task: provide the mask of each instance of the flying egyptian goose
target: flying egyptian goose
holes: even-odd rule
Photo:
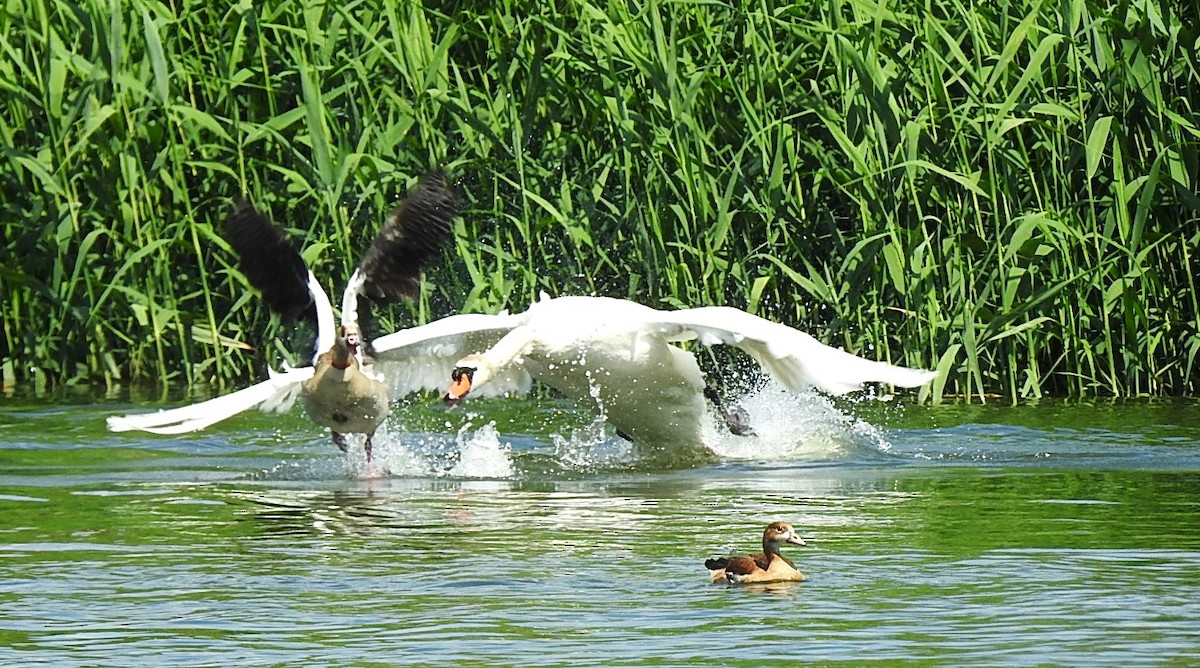
[[[335,328],[333,311],[328,296],[283,231],[245,202],[237,203],[225,226],[225,234],[239,258],[239,267],[269,306],[286,321],[308,313],[315,315],[318,324],[317,351],[311,367],[288,368],[249,388],[198,404],[155,413],[109,417],[107,426],[114,431],[137,429],[166,435],[198,430],[251,408],[288,411],[298,391],[310,419],[331,430],[333,441],[344,453],[347,449],[346,433],[365,433],[364,449],[369,463],[372,458],[372,436],[389,414],[389,387],[364,359],[358,309],[361,295],[382,304],[415,297],[419,292],[420,268],[440,251],[454,215],[454,195],[438,172],[423,177],[404,202],[390,214],[384,226],[350,278],[343,294],[341,324]]]
[[[803,581],[807,578],[791,562],[780,554],[780,546],[785,543],[803,546],[804,542],[789,523],[776,521],[766,527],[762,540],[763,553],[749,556],[733,556],[708,559],[703,563],[710,572],[710,580],[714,582],[723,581],[734,584],[763,583],[791,581]]]
[[[543,298],[521,314],[457,315],[374,339],[375,357],[396,392],[439,388],[437,375],[453,368],[447,402],[454,403],[467,396],[529,391],[533,377],[582,404],[596,406],[609,424],[641,450],[641,455],[670,462],[703,446],[707,398],[719,402],[719,397],[708,387],[693,354],[671,344],[696,339],[705,345],[727,344],[749,353],[767,373],[792,392],[814,387],[832,395],[846,394],[871,381],[912,388],[932,381],[936,373],[867,360],[823,344],[803,332],[730,307],[708,307],[663,311],[625,300],[582,296]],[[734,412],[718,406],[732,432],[752,433]]]

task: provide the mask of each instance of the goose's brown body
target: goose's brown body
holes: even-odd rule
[[[347,364],[343,367],[336,365],[336,348],[319,356],[314,368],[314,375],[302,384],[302,400],[309,417],[317,423],[330,428],[339,447],[345,446],[340,435],[347,433],[360,433],[367,434],[366,448],[370,459],[370,439],[389,414],[389,392],[386,384],[367,373],[354,356],[349,356]]]
[[[365,433],[364,449],[368,463],[372,461],[372,437],[389,415],[390,387],[364,363],[360,351],[362,339],[358,318],[360,295],[385,304],[419,295],[421,267],[436,256],[449,232],[454,212],[454,196],[439,172],[425,176],[391,214],[350,279],[342,298],[342,326],[333,332],[333,314],[326,295],[282,230],[245,202],[239,204],[226,225],[226,234],[239,256],[239,265],[270,306],[286,318],[312,310],[318,319],[318,350],[323,350],[313,361],[313,374],[301,384],[301,400],[312,421],[331,429],[333,441],[343,452],[347,451],[346,433]]]

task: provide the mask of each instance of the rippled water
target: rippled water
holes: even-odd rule
[[[555,401],[495,401],[449,412],[426,402],[398,408],[379,447],[390,476],[363,480],[361,460],[346,460],[298,411],[283,417],[248,415],[183,438],[106,433],[103,416],[135,409],[128,404],[65,405],[48,401],[0,400],[0,665],[714,665],[920,663],[951,665],[1200,665],[1200,405],[1190,402],[1090,406],[904,407],[877,401],[842,403],[765,392],[745,400],[761,437],[720,442],[721,463],[681,471],[646,470],[584,413]],[[787,551],[811,580],[767,587],[709,585],[703,558],[755,547],[765,523],[791,520],[810,543]]]

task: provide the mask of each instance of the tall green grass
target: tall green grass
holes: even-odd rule
[[[422,303],[383,317],[385,328],[461,310],[520,309],[539,292],[603,294],[659,305],[732,304],[793,325],[860,354],[944,371],[930,396],[1195,394],[1200,388],[1198,163],[1200,79],[1197,9],[1150,1],[848,2],[785,6],[765,2],[451,3],[320,2],[223,5],[31,0],[0,13],[0,120],[4,264],[0,265],[5,378],[57,383],[162,379],[184,383],[243,383],[293,345],[229,268],[232,255],[216,233],[231,197],[244,192],[292,231],[327,288],[337,292],[390,205],[422,171],[441,165],[456,179],[464,208],[456,246],[431,272]]]

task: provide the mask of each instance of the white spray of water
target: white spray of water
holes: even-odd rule
[[[710,430],[706,444],[722,459],[749,460],[813,460],[844,459],[863,455],[872,457],[892,450],[880,429],[837,408],[830,399],[816,392],[790,393],[773,381],[740,397],[735,402],[746,411],[755,436],[738,436],[718,428]]]
[[[459,451],[458,461],[448,472],[449,476],[468,478],[509,478],[515,474],[511,458],[511,448],[500,443],[494,420],[473,433],[468,433],[471,427],[469,423],[460,429],[457,436]]]
[[[372,438],[373,463],[367,464],[363,447],[365,437],[352,436],[348,438],[349,446],[343,465],[348,476],[354,478],[374,478],[390,476],[413,476],[430,475],[429,461],[404,441],[391,435],[386,421],[376,432]]]
[[[582,427],[572,429],[569,435],[552,434],[551,439],[554,446],[554,455],[559,464],[570,470],[588,472],[627,465],[634,459],[632,443],[610,434],[606,428],[607,420],[606,407],[601,399],[600,386],[590,369],[585,370],[589,388],[589,394],[595,402],[596,414],[592,422]],[[586,361],[581,358],[580,363]]]
[[[608,432],[604,417],[600,415],[591,423],[583,427],[572,429],[568,435],[552,434],[551,439],[554,446],[554,457],[559,464],[569,470],[581,472],[591,472],[600,470],[627,467],[634,459],[633,444]]]
[[[745,410],[755,436],[739,436],[729,433],[714,412],[704,429],[704,444],[697,444],[698,451],[705,446],[723,460],[792,461],[824,461],[883,457],[893,449],[879,428],[839,409],[830,399],[816,392],[792,393],[770,382],[729,401]],[[362,448],[362,438],[351,436],[349,454],[341,459],[342,474],[353,478],[392,477],[446,477],[488,479],[512,478],[520,473],[510,444],[502,443],[494,420],[478,428],[475,417],[466,421],[455,434],[406,432],[400,427],[393,436],[384,425],[373,438],[375,463],[368,468]],[[553,461],[567,471],[589,472],[637,467],[634,445],[616,435],[608,425],[595,382],[591,382],[596,409],[592,422],[549,437]],[[337,474],[333,457],[300,463],[290,462],[261,473],[266,479],[295,479],[322,478]],[[867,393],[862,400],[885,399]]]

